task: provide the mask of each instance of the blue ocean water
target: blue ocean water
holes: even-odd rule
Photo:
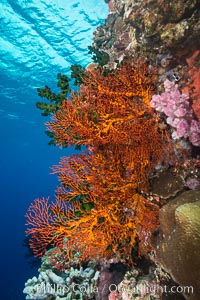
[[[28,207],[35,197],[53,197],[54,191],[58,183],[55,175],[50,175],[50,167],[58,162],[60,157],[72,153],[72,149],[63,150],[47,145],[49,140],[45,133],[44,122],[48,120],[40,115],[40,111],[36,109],[35,103],[42,100],[37,96],[36,88],[48,85],[56,92],[56,76],[58,72],[69,74],[70,64],[80,64],[85,66],[91,61],[87,48],[92,42],[93,31],[103,22],[108,13],[108,7],[103,0],[79,0],[1,0],[0,7],[0,139],[1,146],[0,167],[1,200],[0,219],[1,236],[0,259],[1,272],[0,285],[0,296],[2,300],[20,300],[26,298],[22,293],[24,283],[27,279],[37,274],[37,268],[31,269],[24,256],[26,249],[22,246],[24,237],[25,223],[24,216]]]

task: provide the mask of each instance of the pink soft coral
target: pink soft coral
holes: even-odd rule
[[[185,138],[189,138],[190,142],[195,146],[200,146],[200,126],[195,119],[189,100],[189,94],[182,94],[178,89],[178,85],[168,79],[164,81],[164,85],[165,91],[160,95],[154,95],[151,100],[150,105],[158,111],[164,113],[167,117],[166,122],[175,129],[172,135],[172,139]]]

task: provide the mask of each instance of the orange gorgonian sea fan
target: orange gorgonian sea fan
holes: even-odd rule
[[[41,198],[43,199],[35,199],[34,201],[30,206],[26,214],[26,223],[27,227],[26,234],[31,236],[29,245],[35,256],[42,257],[47,249],[48,246],[61,246],[64,238],[67,234],[67,220],[73,219],[74,217],[75,206],[70,206],[67,202],[61,201],[50,202],[49,199]]]
[[[154,127],[155,119],[152,121],[153,112],[149,105],[150,101],[150,92],[154,89],[155,75],[153,72],[149,72],[146,64],[138,62],[137,66],[132,66],[130,62],[122,63],[119,68],[111,71],[105,76],[101,68],[86,71],[79,93],[72,93],[70,100],[64,100],[59,111],[54,114],[53,121],[48,123],[48,129],[55,134],[55,139],[59,145],[82,145],[84,144],[97,146],[102,145],[106,145],[110,143],[115,144],[130,145],[136,142],[140,139],[139,135],[142,134],[142,124],[145,119],[149,126]]]
[[[53,168],[58,175],[61,181],[61,186],[57,191],[56,198],[56,202],[51,204],[45,199],[37,199],[30,207],[26,215],[28,227],[27,234],[31,234],[30,245],[36,255],[43,256],[49,245],[56,246],[66,253],[66,260],[73,261],[74,255],[78,255],[80,261],[95,258],[117,256],[131,261],[131,251],[136,242],[136,239],[142,237],[142,231],[145,231],[148,236],[158,225],[158,218],[159,206],[140,195],[136,193],[134,184],[130,177],[125,178],[122,174],[118,166],[113,165],[112,157],[106,162],[100,154],[88,156],[84,155],[68,158],[63,158],[58,166]]]
[[[157,116],[150,107],[150,94],[153,88],[154,75],[145,64],[140,62],[134,67],[128,62],[124,62],[118,69],[111,71],[105,77],[102,69],[86,70],[80,92],[72,94],[71,99],[63,101],[61,108],[53,115],[53,121],[48,124],[49,128],[55,135],[55,139],[59,145],[87,145],[89,153],[62,159],[58,166],[53,167],[53,172],[58,174],[61,184],[56,193],[56,202],[51,204],[45,199],[37,200],[31,205],[26,215],[28,227],[27,234],[31,235],[30,245],[36,255],[42,256],[49,246],[56,246],[66,253],[66,259],[71,261],[75,253],[79,256],[80,261],[93,258],[108,257],[115,255],[130,260],[132,249],[138,238],[139,243],[143,244],[144,231],[147,239],[141,249],[148,249],[148,239],[151,233],[158,225],[159,205],[142,196],[139,192],[148,188],[148,177],[156,165],[162,161],[165,154],[167,136],[165,131],[160,131]]]
[[[132,66],[129,62],[124,62],[118,69],[110,71],[105,77],[101,68],[85,71],[85,75],[83,81],[80,92],[76,93],[72,93],[71,99],[63,101],[60,109],[53,115],[53,121],[48,123],[48,129],[54,133],[56,142],[60,145],[87,145],[96,152],[100,151],[105,157],[109,157],[110,152],[115,153],[116,164],[120,159],[121,166],[134,175],[137,179],[135,182],[141,190],[147,188],[148,175],[154,169],[155,165],[161,162],[164,156],[164,149],[166,149],[167,135],[164,131],[160,132],[158,123],[158,119],[154,111],[149,106],[150,100],[150,96],[154,86],[155,76],[154,71],[150,72],[147,65],[139,61],[136,66]]]

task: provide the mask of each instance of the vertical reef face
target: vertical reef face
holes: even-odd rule
[[[104,25],[98,28],[94,41],[100,47],[106,48],[113,53],[120,52],[125,50],[134,52],[139,49],[142,51],[146,50],[157,53],[163,53],[167,50],[190,52],[192,47],[198,47],[200,42],[199,39],[199,29],[200,23],[199,18],[200,14],[199,7],[199,1],[195,0],[183,1],[179,0],[175,2],[159,0],[145,0],[134,1],[126,0],[122,1],[116,0],[112,0],[114,10],[111,15],[109,15]]]
[[[200,2],[196,0],[175,1],[151,0],[140,0],[136,1],[126,0],[112,0],[113,10],[106,20],[104,25],[97,28],[94,37],[93,46],[104,51],[109,54],[110,60],[107,66],[114,67],[126,57],[144,57],[151,64],[157,66],[158,75],[157,94],[162,93],[161,102],[167,94],[163,87],[166,80],[175,85],[182,95],[188,98],[188,110],[193,123],[197,124],[197,143],[191,146],[190,142],[184,142],[184,138],[173,139],[176,126],[168,127],[172,135],[175,151],[180,154],[184,147],[186,151],[182,156],[182,166],[178,158],[175,163],[174,172],[166,171],[158,173],[151,187],[151,193],[159,196],[165,203],[160,213],[160,227],[158,235],[152,238],[155,249],[155,262],[168,272],[177,283],[182,286],[193,286],[193,291],[183,293],[187,299],[198,300],[200,296],[199,280],[200,276],[200,260],[199,256],[200,236],[199,232],[200,226],[199,159],[200,107],[200,39],[199,33],[200,25]],[[160,115],[160,120],[167,121],[162,111]],[[171,101],[176,102],[176,94],[171,96]],[[191,139],[195,134],[190,130]],[[170,103],[165,97],[166,105]],[[198,168],[194,167],[198,161]],[[183,116],[184,121],[187,119]],[[181,103],[180,108],[183,108]]]

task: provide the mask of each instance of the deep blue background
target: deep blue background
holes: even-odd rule
[[[0,256],[1,276],[1,299],[12,300],[19,299],[23,299],[22,291],[24,282],[31,276],[37,275],[37,269],[31,269],[24,257],[26,250],[22,245],[24,237],[24,226],[25,220],[24,215],[30,203],[35,198],[43,196],[49,196],[53,197],[55,186],[58,185],[56,176],[50,175],[50,166],[58,162],[61,151],[54,147],[47,146],[47,139],[44,133],[44,129],[40,116],[34,117],[37,121],[35,126],[28,126],[19,120],[14,121],[6,120],[0,124],[1,136],[1,161],[0,165],[1,177],[1,203],[0,218],[1,238],[1,252]],[[37,115],[38,112],[33,112]]]
[[[58,184],[56,176],[50,174],[52,165],[57,164],[61,156],[71,154],[72,149],[62,150],[56,147],[47,146],[49,139],[44,133],[45,129],[44,123],[49,119],[40,115],[40,111],[36,109],[35,103],[42,100],[37,96],[36,87],[42,87],[47,84],[56,91],[56,76],[58,72],[69,74],[69,66],[73,63],[80,63],[85,66],[92,60],[87,54],[87,48],[92,42],[92,33],[98,25],[102,23],[108,12],[108,8],[103,0],[97,4],[96,0],[83,1],[69,0],[66,5],[66,0],[32,0],[28,1],[22,0],[2,0],[0,4],[1,17],[0,28],[0,146],[0,178],[1,196],[0,219],[1,236],[0,257],[1,274],[0,281],[0,299],[5,300],[20,300],[26,298],[22,293],[25,281],[29,278],[37,274],[37,268],[31,269],[24,256],[26,249],[22,246],[25,235],[24,216],[30,203],[36,198],[49,196],[53,198],[55,188]],[[55,31],[51,30],[55,26]]]

